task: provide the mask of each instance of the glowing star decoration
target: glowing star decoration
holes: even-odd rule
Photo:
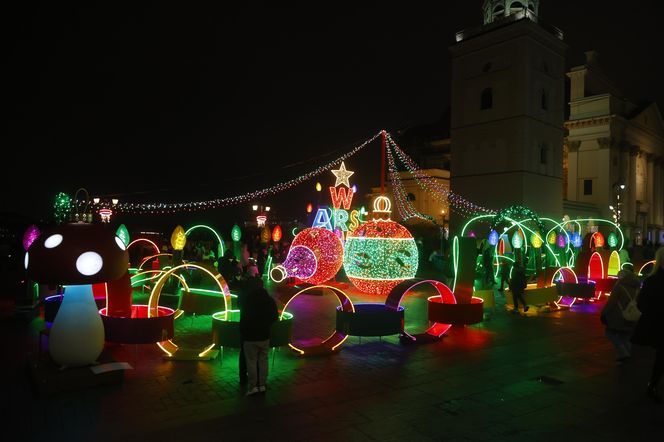
[[[272,241],[274,242],[278,242],[281,240],[282,236],[282,230],[280,226],[278,225],[273,229],[272,234]]]
[[[241,240],[241,231],[240,227],[236,224],[235,224],[232,229],[231,233],[231,237],[234,242],[237,242]]]
[[[531,245],[536,249],[540,249],[543,244],[542,238],[541,238],[539,234],[534,232],[531,236],[530,239]]]
[[[499,236],[496,230],[491,230],[488,237],[488,242],[491,246],[495,246],[497,245],[499,240]]]
[[[171,238],[171,245],[174,250],[183,250],[186,244],[186,240],[187,240],[184,228],[178,224],[172,233]]]
[[[129,245],[130,241],[130,236],[128,231],[125,225],[121,224],[116,231],[116,236],[121,240],[124,245],[125,249]]]
[[[37,239],[41,233],[38,227],[33,224],[28,227],[24,233],[22,243],[24,250],[27,251],[32,243]]]
[[[279,272],[283,275],[300,279],[305,282],[313,284],[319,284],[333,278],[340,268],[343,261],[343,246],[339,238],[332,231],[322,228],[307,228],[298,233],[293,240],[286,259],[282,265],[275,267],[271,275],[274,281],[280,282],[274,276],[275,272]]]
[[[607,241],[608,245],[612,248],[615,248],[618,243],[617,235],[613,232],[610,232],[608,236]]]
[[[551,245],[557,244],[556,243],[556,233],[553,231],[551,231],[547,236],[547,242]]]
[[[409,231],[403,226],[391,220],[375,219],[366,222],[361,225],[353,232],[349,232],[346,239],[344,250],[344,268],[349,279],[355,287],[364,292],[379,295],[386,295],[397,285],[404,280],[414,278],[418,267],[418,251],[416,243]]]
[[[564,248],[566,245],[566,235],[562,234],[558,234],[557,239],[557,246],[560,248]]]
[[[329,214],[326,208],[319,208],[314,219],[312,227],[315,228],[323,228],[331,231],[333,230]]]
[[[582,247],[583,241],[581,236],[579,232],[573,232],[571,240],[572,240],[572,244],[575,248],[579,248]]]
[[[511,242],[512,246],[516,249],[520,249],[523,245],[523,239],[520,234],[518,230],[513,234]]]
[[[334,175],[335,175],[336,179],[334,187],[336,187],[340,185],[344,185],[349,188],[351,187],[349,183],[349,177],[355,173],[352,171],[347,171],[344,162],[342,161],[339,169],[335,170],[331,170]]]

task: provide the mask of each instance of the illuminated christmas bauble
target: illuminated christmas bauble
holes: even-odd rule
[[[608,245],[612,248],[616,247],[618,243],[618,239],[616,234],[614,232],[610,232],[608,236],[607,241]]]
[[[414,278],[418,267],[418,251],[417,246],[410,232],[403,226],[391,220],[375,219],[362,224],[353,232],[348,232],[345,243],[344,258],[344,268],[349,279],[355,287],[364,292],[379,295],[385,295],[401,282],[407,279]]]
[[[291,276],[312,284],[320,284],[334,277],[341,267],[343,260],[343,246],[340,239],[332,232],[323,228],[307,228],[298,233],[293,240],[287,257],[282,265],[287,276]]]
[[[491,230],[488,237],[488,241],[491,246],[495,246],[498,244],[499,238],[497,231],[493,230]]]

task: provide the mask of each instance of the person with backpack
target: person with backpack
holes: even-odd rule
[[[602,310],[600,318],[605,327],[605,335],[610,342],[614,345],[618,353],[616,360],[620,363],[628,361],[631,357],[631,344],[630,339],[640,313],[637,307],[637,297],[640,286],[640,282],[636,275],[630,270],[623,269],[618,274],[618,280],[614,286],[609,298]]]
[[[526,303],[524,296],[525,290],[527,286],[527,280],[525,268],[521,262],[518,261],[514,263],[512,270],[512,274],[509,280],[509,288],[513,298],[514,308],[511,313],[518,314],[518,310],[519,300],[522,304],[524,313],[528,311],[529,307]]]
[[[657,403],[661,403],[662,399],[657,390],[658,385],[664,374],[664,326],[662,326],[662,318],[664,318],[664,247],[660,247],[655,254],[655,265],[649,277],[644,280],[637,302],[638,307],[642,314],[637,323],[631,342],[638,345],[646,345],[656,348],[656,353],[651,375],[646,391],[646,396]]]

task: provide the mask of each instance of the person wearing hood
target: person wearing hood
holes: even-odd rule
[[[618,280],[615,285],[606,304],[602,310],[600,318],[605,327],[605,335],[614,346],[618,353],[617,361],[621,362],[625,362],[631,358],[631,344],[630,339],[636,323],[625,319],[623,313],[629,303],[637,298],[641,283],[637,276],[630,270],[622,269],[618,274]]]
[[[657,388],[664,374],[664,327],[662,323],[664,316],[664,247],[660,247],[655,254],[655,265],[650,275],[644,281],[638,299],[638,309],[642,312],[637,324],[631,342],[638,345],[646,345],[656,348],[656,353],[651,375],[646,391],[646,396],[658,403],[662,403],[662,398],[659,394]]]

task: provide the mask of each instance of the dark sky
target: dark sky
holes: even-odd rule
[[[233,195],[293,177],[336,156],[384,128],[389,130],[436,121],[450,102],[450,59],[448,50],[456,31],[481,24],[481,0],[401,3],[388,7],[381,2],[322,2],[263,4],[259,2],[212,2],[204,7],[192,2],[133,2],[130,9],[110,3],[74,7],[58,2],[23,2],[3,15],[8,51],[4,83],[10,117],[7,143],[3,143],[4,165],[23,177],[3,184],[2,211],[49,215],[52,198],[59,190],[73,194],[80,186],[95,194],[115,194],[124,201],[188,201]],[[616,6],[607,1],[542,0],[540,19],[563,29],[568,46],[568,68],[582,63],[584,50],[599,50],[601,63],[628,98],[664,102],[663,71],[660,52],[664,37],[657,1],[629,1]],[[362,192],[377,182],[379,151],[377,142],[356,159],[346,162]],[[284,208],[301,199],[304,208],[313,182],[269,203]],[[327,185],[333,176],[325,173],[321,179]]]

